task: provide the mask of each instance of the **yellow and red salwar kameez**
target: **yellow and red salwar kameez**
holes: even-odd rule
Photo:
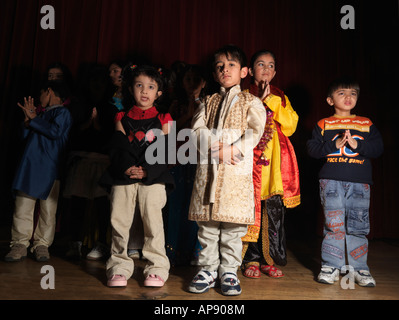
[[[275,206],[281,206],[287,208],[294,208],[300,204],[300,195],[299,172],[297,161],[294,149],[288,137],[292,135],[296,129],[298,121],[298,116],[292,107],[289,100],[280,89],[270,85],[271,89],[271,93],[265,98],[263,102],[268,114],[268,120],[266,124],[264,134],[259,144],[254,150],[253,177],[255,201],[255,224],[248,227],[248,231],[246,236],[242,238],[243,242],[243,259],[249,266],[253,262],[258,265],[259,262],[251,261],[251,255],[248,251],[248,257],[245,257],[250,243],[258,243],[259,251],[263,257],[267,265],[274,265],[274,260],[270,253],[269,236],[269,219],[267,209],[267,201],[273,201]],[[251,85],[249,92],[257,96],[258,90],[257,85]],[[277,248],[277,251],[285,251],[285,248]],[[284,265],[284,259],[279,259],[281,265]],[[285,239],[281,240],[279,246],[281,246]],[[284,234],[278,236],[285,238]]]

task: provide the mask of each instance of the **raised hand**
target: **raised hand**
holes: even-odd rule
[[[270,84],[265,81],[260,81],[259,83],[258,90],[258,94],[259,98],[263,101],[270,93]]]
[[[24,99],[24,105],[21,105],[18,101],[17,105],[24,111],[25,116],[25,120],[29,120],[34,118],[37,116],[36,113],[36,108],[34,105],[34,100],[33,98],[29,96],[28,99],[25,96]]]

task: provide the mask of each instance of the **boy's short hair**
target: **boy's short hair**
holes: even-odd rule
[[[247,59],[245,54],[243,50],[240,48],[234,45],[226,45],[216,51],[213,56],[213,69],[217,60],[216,60],[218,56],[223,55],[227,57],[229,57],[229,56],[235,60],[240,63],[241,67],[242,68],[247,66]]]
[[[56,96],[60,98],[63,102],[69,98],[71,93],[69,88],[65,81],[59,80],[48,80],[50,81],[45,81],[42,85],[40,89],[40,91],[45,91],[50,88],[54,93]]]
[[[347,77],[343,77],[341,78],[335,79],[334,81],[329,84],[327,91],[327,97],[332,97],[333,93],[339,89],[353,89],[357,91],[358,97],[360,93],[360,87],[357,81]]]

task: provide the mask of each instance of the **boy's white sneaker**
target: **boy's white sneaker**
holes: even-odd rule
[[[233,296],[240,295],[242,291],[241,289],[240,282],[236,274],[231,272],[227,272],[222,275],[221,280],[221,290],[223,295],[229,296]]]
[[[368,270],[360,270],[355,272],[355,284],[356,282],[359,286],[368,287],[375,287],[376,285],[374,278],[373,278]]]
[[[217,277],[217,272],[215,271],[208,271],[203,269],[198,272],[191,282],[189,286],[188,290],[193,293],[201,293],[208,292],[210,288],[216,287],[215,286],[215,285]]]
[[[331,267],[322,267],[317,279],[318,282],[326,284],[335,284],[333,283],[339,280],[339,273],[340,273],[339,269]]]

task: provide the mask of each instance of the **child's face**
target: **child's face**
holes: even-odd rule
[[[247,76],[248,72],[248,68],[244,67],[242,68],[239,62],[234,60],[229,56],[222,54],[217,57],[215,65],[214,77],[217,82],[224,88],[228,89],[232,87],[241,83],[241,79],[243,79]]]
[[[48,80],[63,80],[63,71],[59,68],[50,68],[48,72]]]
[[[356,106],[358,95],[357,91],[355,89],[345,88],[340,88],[335,91],[332,95],[332,96],[327,98],[327,103],[334,107],[336,114],[344,116],[350,115],[351,110]]]
[[[145,75],[139,75],[135,80],[132,87],[129,88],[134,97],[137,106],[143,109],[147,109],[151,108],[154,104],[155,100],[162,95],[162,91],[158,91],[158,85],[156,81],[149,77]]]
[[[119,87],[121,86],[121,82],[122,76],[121,78],[122,69],[121,67],[115,64],[111,64],[111,65],[109,68],[109,75],[113,84],[114,85]]]
[[[269,84],[272,80],[276,74],[275,65],[275,61],[272,55],[268,54],[266,54],[259,56],[255,61],[253,66],[254,67],[249,69],[249,71],[250,75],[254,77],[255,84],[264,83]]]
[[[50,101],[50,94],[49,89],[45,90],[41,90],[40,97],[40,102],[42,107],[47,107],[49,105]]]
[[[192,94],[195,89],[196,89],[202,84],[203,80],[203,79],[192,70],[190,70],[186,72],[183,78],[183,87],[188,95]]]

